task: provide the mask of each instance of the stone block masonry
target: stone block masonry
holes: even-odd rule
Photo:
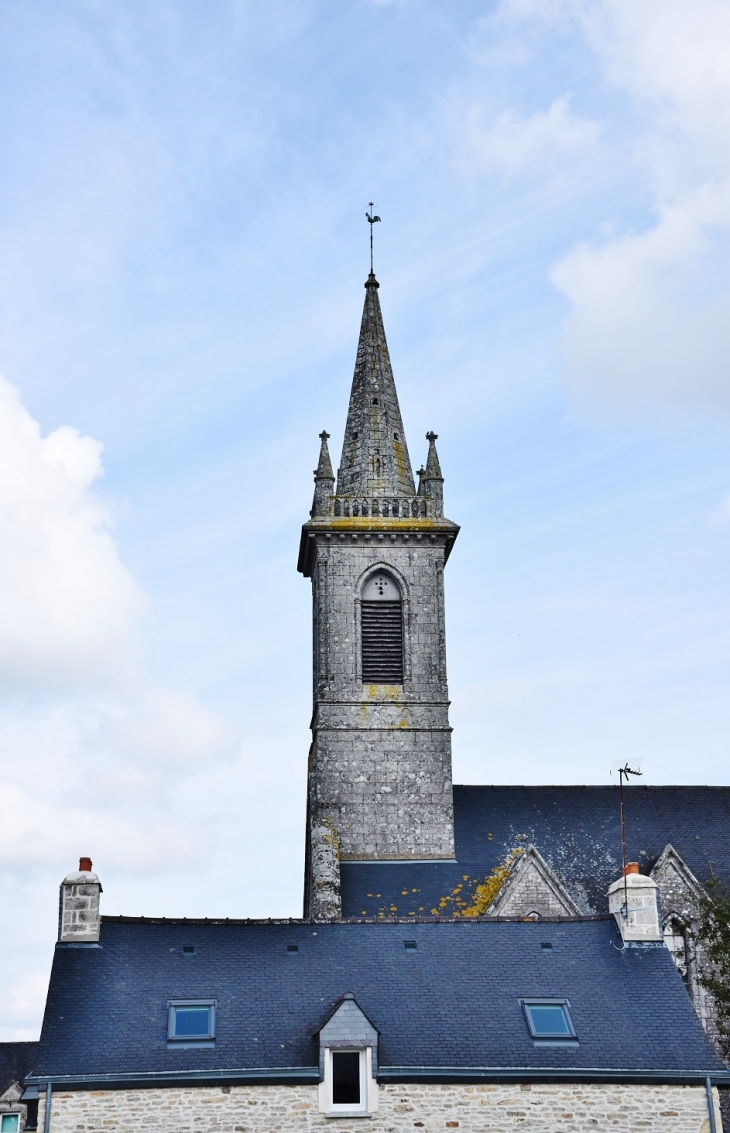
[[[313,741],[310,762],[309,801],[312,824],[326,822],[337,832],[341,858],[432,858],[453,856],[453,821],[451,775],[451,730],[449,722],[444,621],[443,574],[448,536],[443,530],[424,534],[402,521],[403,529],[379,539],[377,532],[349,531],[344,539],[328,531],[317,530],[312,555],[314,622],[314,686]],[[365,581],[375,569],[388,570],[400,588],[402,603],[404,668],[402,685],[366,684],[362,678],[360,597]]]
[[[575,1085],[552,1084],[460,1085],[386,1085],[379,1085],[379,1110],[370,1118],[332,1119],[318,1112],[317,1086],[203,1087],[157,1089],[54,1092],[50,1133],[158,1133],[308,1133],[314,1130],[349,1133],[361,1126],[368,1133],[446,1133],[447,1129],[465,1133],[513,1133],[520,1130],[545,1133],[710,1133],[705,1089],[699,1086]],[[723,1129],[715,1090],[715,1108],[718,1133]],[[40,1101],[39,1128],[43,1129],[44,1101]]]
[[[61,884],[59,896],[59,943],[92,943],[98,941],[100,929],[100,896],[102,889],[97,875],[93,873],[91,859],[81,858],[79,871],[69,874]]]
[[[365,285],[366,293],[339,471],[335,480],[324,431],[315,479],[311,520],[302,527],[298,569],[313,581],[314,697],[309,767],[305,915],[333,920],[338,914],[336,879],[319,832],[327,828],[338,841],[340,857],[368,860],[453,858],[453,810],[442,572],[459,527],[443,517],[443,479],[432,432],[426,468],[420,470],[418,491],[415,487],[378,297],[379,285],[372,271]],[[388,610],[377,623],[368,599],[361,598],[371,572],[381,569],[392,577],[391,593],[402,608]],[[367,665],[361,664],[362,601],[368,601]]]

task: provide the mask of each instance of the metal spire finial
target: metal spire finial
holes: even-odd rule
[[[374,223],[381,222],[381,218],[373,214],[374,203],[369,201],[369,206],[370,212],[366,212],[366,217],[370,225],[370,272],[372,276],[374,274],[373,267],[373,227]]]

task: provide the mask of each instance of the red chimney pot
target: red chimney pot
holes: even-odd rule
[[[624,871],[626,875],[635,874],[639,874],[639,863],[634,862],[627,863]]]
[[[92,872],[92,860],[88,857],[81,857],[79,861],[79,872]]]

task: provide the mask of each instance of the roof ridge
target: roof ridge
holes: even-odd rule
[[[315,925],[318,930],[338,925],[352,925],[359,924],[382,925],[503,923],[518,923],[542,925],[552,923],[571,923],[613,921],[613,915],[608,913],[565,916],[542,917],[539,921],[530,920],[520,916],[461,916],[441,917],[437,916],[381,917],[350,917],[327,921],[299,918],[188,918],[131,916],[121,915],[102,915],[101,919],[103,923],[165,925],[225,925],[310,927]]]

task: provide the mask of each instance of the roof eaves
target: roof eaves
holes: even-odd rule
[[[384,1082],[415,1083],[436,1083],[440,1082],[465,1083],[523,1081],[558,1082],[606,1082],[646,1084],[674,1083],[704,1085],[709,1077],[714,1085],[730,1086],[730,1070],[706,1069],[644,1069],[592,1067],[552,1068],[523,1066],[519,1067],[417,1067],[379,1066],[378,1079]]]
[[[730,1087],[730,1070],[706,1069],[645,1069],[590,1067],[560,1068],[530,1067],[379,1066],[377,1078],[380,1082],[469,1084],[484,1082],[610,1082],[628,1084],[662,1084],[703,1085],[709,1079],[713,1085]],[[114,1089],[134,1089],[174,1087],[189,1085],[222,1085],[310,1084],[320,1081],[319,1067],[299,1067],[167,1071],[74,1075],[28,1075],[25,1080],[26,1088],[50,1086],[74,1091],[104,1087]]]
[[[320,1077],[318,1066],[270,1068],[266,1067],[252,1068],[197,1070],[104,1073],[98,1074],[57,1075],[29,1074],[25,1080],[26,1087],[32,1086],[45,1087],[49,1085],[69,1090],[95,1089],[104,1086],[114,1089],[176,1087],[192,1084],[230,1084],[255,1085],[283,1083],[291,1085],[318,1082]]]

